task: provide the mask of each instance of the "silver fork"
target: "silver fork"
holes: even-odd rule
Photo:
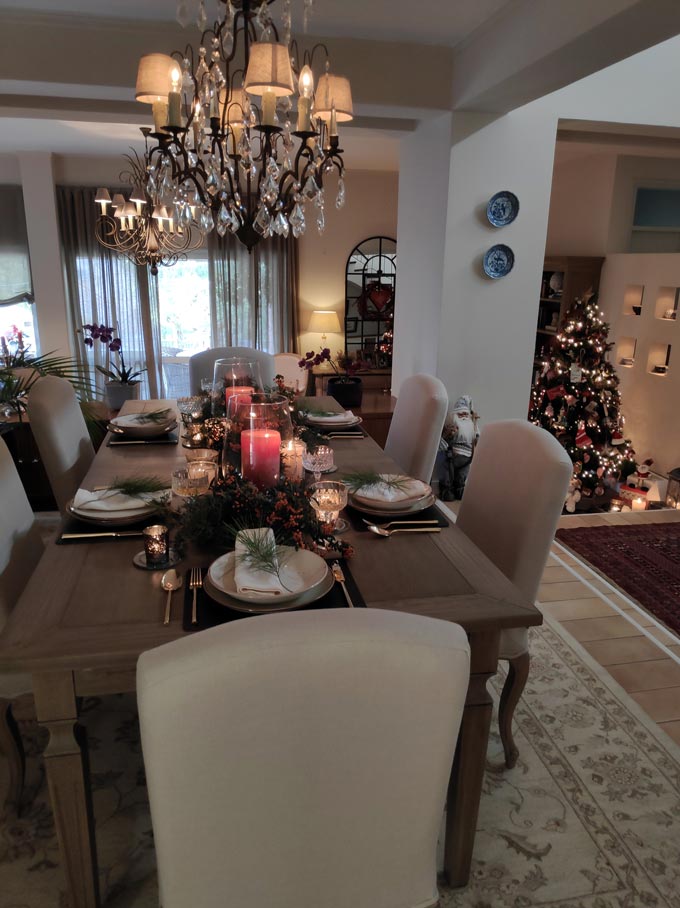
[[[202,587],[202,576],[200,568],[195,567],[191,569],[190,580],[189,586],[193,593],[192,612],[191,621],[192,625],[197,624],[197,590]]]
[[[363,522],[368,525],[376,526],[380,529],[387,529],[394,525],[437,525],[438,523],[437,519],[417,520],[395,520],[385,523],[377,523],[362,517]]]

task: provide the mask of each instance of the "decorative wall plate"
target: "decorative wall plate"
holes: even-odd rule
[[[514,265],[515,260],[513,251],[506,245],[498,244],[491,247],[484,255],[483,266],[485,272],[488,277],[492,279],[498,279],[503,277],[510,273]]]
[[[515,220],[519,211],[519,201],[516,195],[509,191],[500,191],[491,197],[487,206],[487,217],[492,226],[497,227],[507,226]]]

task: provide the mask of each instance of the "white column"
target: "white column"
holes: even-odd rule
[[[54,351],[61,355],[67,356],[71,354],[71,339],[69,335],[57,215],[52,154],[45,152],[25,152],[18,155],[20,169],[35,298],[39,352],[45,353]]]

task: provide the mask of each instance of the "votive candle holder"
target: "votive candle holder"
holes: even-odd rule
[[[153,525],[143,528],[144,548],[147,566],[162,566],[168,563],[169,557],[169,536],[168,527],[164,525]]]

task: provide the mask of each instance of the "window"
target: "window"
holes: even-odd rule
[[[30,347],[33,354],[39,353],[35,329],[32,284],[22,191],[20,186],[0,186],[0,209],[4,213],[0,223],[0,334],[12,352],[20,346]]]
[[[648,188],[642,187],[637,189],[631,239],[630,251],[641,253],[649,252],[656,253],[680,252],[680,188]]]

